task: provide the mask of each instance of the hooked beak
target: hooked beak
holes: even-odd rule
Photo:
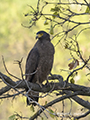
[[[36,40],[38,37],[38,39],[42,37],[43,35],[43,33],[39,33],[41,34],[36,34]]]
[[[38,35],[36,35],[36,39],[38,39]]]

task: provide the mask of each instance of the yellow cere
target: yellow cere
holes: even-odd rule
[[[39,33],[41,34],[38,34],[38,38],[42,37],[43,35],[43,33]]]

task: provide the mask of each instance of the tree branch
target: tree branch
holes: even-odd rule
[[[82,115],[75,117],[74,120],[79,120],[81,118],[86,117],[89,113],[90,115],[90,110],[88,111]]]

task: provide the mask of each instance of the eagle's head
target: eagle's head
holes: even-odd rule
[[[39,40],[48,39],[50,40],[50,35],[46,32],[44,31],[40,31],[36,33],[36,39],[41,39]]]

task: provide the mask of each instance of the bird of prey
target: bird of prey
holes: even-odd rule
[[[50,35],[44,31],[41,31],[37,32],[36,36],[36,40],[37,38],[38,40],[34,46],[29,53],[26,61],[25,74],[26,78],[25,79],[30,82],[35,83],[42,84],[43,81],[48,79],[47,78],[47,77],[50,73],[52,68],[54,56],[54,48],[53,44],[52,44],[50,39]],[[31,101],[27,99],[27,105],[30,105],[31,104],[35,106],[36,104],[31,102],[33,101],[33,100],[38,102],[39,97],[39,93],[34,91],[30,91],[28,94],[28,95],[31,99]]]

